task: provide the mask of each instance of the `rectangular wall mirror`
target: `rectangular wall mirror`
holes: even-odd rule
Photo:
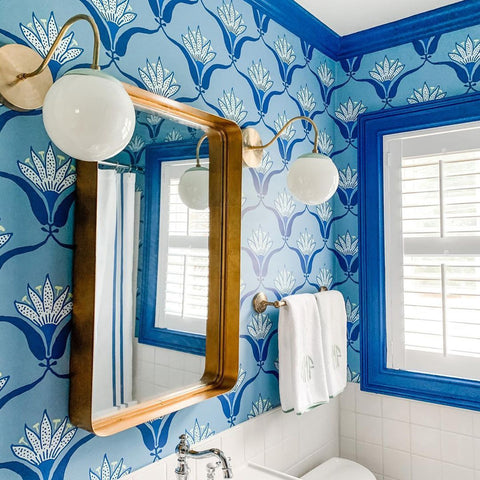
[[[238,369],[238,350],[241,172],[241,134],[238,125],[224,119],[125,84],[136,110],[136,129],[130,144],[114,158],[100,163],[77,162],[77,192],[75,225],[74,297],[71,367],[70,418],[74,424],[100,435],[109,435],[226,392],[235,385]]]

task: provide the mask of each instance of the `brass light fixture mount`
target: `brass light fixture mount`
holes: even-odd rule
[[[206,134],[204,134],[199,140],[196,147],[196,164],[195,168],[201,168],[200,159],[200,148],[204,141],[208,139],[208,135]]]
[[[98,71],[100,37],[98,28],[92,17],[84,14],[79,14],[70,18],[63,26],[44,59],[36,51],[24,45],[10,44],[0,47],[0,102],[12,110],[23,112],[41,108],[46,94],[54,82],[50,71],[47,66],[68,29],[79,20],[86,20],[92,28],[94,36],[93,59],[91,68]]]
[[[318,147],[317,149],[319,134],[318,128],[311,118],[304,116],[296,116],[289,120],[285,124],[277,133],[269,143],[263,145],[259,132],[255,128],[249,127],[242,130],[243,148],[243,162],[245,166],[252,168],[258,167],[261,163],[264,149],[272,145],[293,122],[300,120],[306,121],[312,125],[315,135],[314,144],[312,153],[318,153]]]

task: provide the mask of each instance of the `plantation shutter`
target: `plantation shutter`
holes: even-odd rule
[[[160,300],[157,304],[156,327],[205,335],[206,321],[208,312],[208,290],[209,262],[208,249],[209,227],[209,210],[190,210],[181,200],[178,193],[178,186],[181,175],[189,168],[195,165],[195,161],[163,162],[162,167],[160,221],[159,271],[157,295]]]
[[[440,128],[387,137],[384,143],[385,160],[384,181],[387,324],[387,367],[480,380],[480,129],[478,124],[465,124],[460,126]]]

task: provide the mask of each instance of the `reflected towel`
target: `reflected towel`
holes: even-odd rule
[[[324,359],[321,338],[321,324],[315,296],[311,294],[299,294],[283,298],[287,305],[280,309],[279,316],[278,336],[279,344],[279,382],[281,403],[283,411],[289,411],[293,409],[295,413],[300,414],[320,404],[327,403],[329,398]]]
[[[95,318],[93,408],[95,414],[123,406],[132,401],[132,368],[135,294],[134,277],[135,262],[133,253],[135,241],[135,174],[121,173],[107,169],[98,169],[97,217],[97,245],[96,268]]]
[[[345,389],[347,381],[347,344],[346,327],[347,323],[344,296],[338,291],[331,290],[314,294],[317,304],[320,318],[322,333],[322,340],[329,396],[333,397],[339,394]]]

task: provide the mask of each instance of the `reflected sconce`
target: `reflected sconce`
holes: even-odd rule
[[[100,71],[99,62],[99,50],[100,40],[98,28],[91,16],[80,14],[70,18],[61,29],[55,41],[44,59],[31,48],[16,44],[9,44],[0,48],[0,101],[10,109],[23,112],[43,107],[43,122],[48,135],[56,146],[68,155],[76,159],[88,161],[101,161],[112,157],[124,149],[131,139],[135,126],[135,111],[131,100],[121,83],[116,79]],[[80,20],[85,20],[91,25],[94,36],[93,61],[91,67],[71,70],[54,83],[50,71],[47,66],[55,51],[70,26]]]
[[[200,148],[202,144],[208,137],[207,135],[203,135],[198,141],[196,149],[196,165],[186,170],[181,177],[178,186],[178,192],[181,200],[187,207],[196,210],[205,210],[209,204],[209,169],[200,165]]]
[[[306,121],[312,125],[315,133],[314,145],[312,153],[301,154],[292,164],[287,175],[287,186],[291,193],[300,201],[308,205],[317,205],[329,200],[337,190],[339,181],[338,171],[331,158],[319,152],[317,147],[319,135],[317,126],[309,117],[298,116],[289,120],[266,145],[263,145],[259,134],[256,129],[249,127],[242,131],[243,141],[243,163],[252,168],[258,167],[262,160],[264,149],[272,145],[285,130],[296,120]]]

